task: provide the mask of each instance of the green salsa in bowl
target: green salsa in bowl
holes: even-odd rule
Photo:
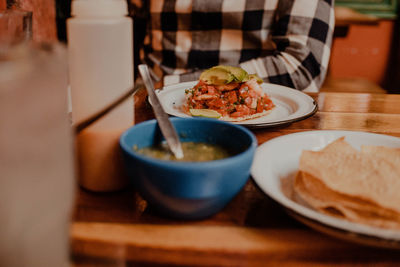
[[[133,149],[137,152],[146,156],[164,160],[184,161],[193,162],[200,162],[205,161],[216,160],[220,159],[227,158],[233,154],[228,149],[216,144],[207,143],[201,142],[181,142],[184,157],[178,160],[169,149],[167,143],[163,142],[152,146],[146,147],[139,149],[135,145]]]
[[[251,165],[257,145],[257,141],[253,133],[241,126],[209,118],[170,118],[175,127],[182,143],[188,143],[188,147],[200,143],[222,148],[228,155],[221,158],[202,161],[178,161],[171,159],[161,159],[139,153],[147,148],[160,145],[164,141],[156,120],[151,120],[135,125],[122,134],[120,140],[120,145],[123,152],[126,169],[131,181],[141,195],[155,208],[162,213],[173,217],[189,219],[198,219],[212,215],[224,207],[241,189],[249,178]],[[196,145],[194,150],[203,149]]]

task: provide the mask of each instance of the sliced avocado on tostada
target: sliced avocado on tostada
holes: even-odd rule
[[[229,66],[223,65],[219,65],[213,68],[219,68],[224,69],[228,71],[233,75],[235,76],[235,82],[241,82],[245,80],[247,78],[248,74],[245,70],[239,67]]]
[[[201,74],[200,79],[201,80],[208,84],[217,85],[221,85],[228,84],[232,82],[243,82],[247,81],[251,79],[256,79],[259,84],[263,83],[263,80],[256,74],[249,74],[243,69],[239,67],[230,66],[224,65],[218,65],[206,70]]]
[[[201,73],[200,80],[201,80],[208,84],[219,85],[223,85],[231,82],[234,81],[235,77],[232,73],[227,70],[226,69],[213,67]]]

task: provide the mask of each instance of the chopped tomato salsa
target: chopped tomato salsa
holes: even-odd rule
[[[240,83],[232,83],[224,85],[210,85],[200,80],[193,88],[185,90],[186,102],[183,106],[184,112],[189,113],[189,109],[210,109],[215,110],[221,114],[221,116],[234,118],[245,117],[273,109],[275,106],[272,101],[262,89],[255,79],[253,79]]]

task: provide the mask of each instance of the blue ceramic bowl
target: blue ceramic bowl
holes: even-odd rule
[[[244,127],[213,119],[201,118],[170,118],[180,137],[181,142],[204,142],[218,144],[227,148],[234,149],[235,154],[228,158],[204,162],[182,162],[161,160],[142,155],[134,151],[133,147],[141,148],[151,146],[158,143],[163,139],[156,120],[152,120],[140,123],[130,128],[120,136],[120,142],[128,175],[140,194],[159,211],[169,216],[187,219],[199,219],[212,215],[221,209],[239,192],[249,178],[251,165],[257,145],[257,141],[254,135]]]

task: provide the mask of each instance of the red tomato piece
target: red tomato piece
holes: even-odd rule
[[[245,105],[239,105],[236,107],[236,111],[239,112],[243,112],[245,116],[246,115],[249,115],[250,113],[250,108],[249,108]]]
[[[238,99],[235,91],[230,91],[226,93],[225,92],[225,97],[226,97],[229,103],[234,103],[238,101]]]

